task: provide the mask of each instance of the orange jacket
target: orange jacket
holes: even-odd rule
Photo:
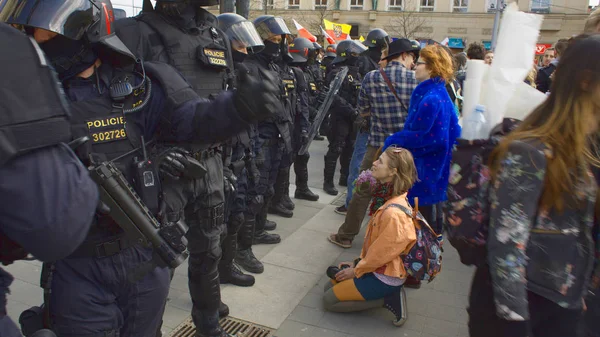
[[[407,274],[400,255],[408,253],[416,241],[416,230],[411,218],[400,209],[394,207],[386,208],[390,204],[399,204],[411,209],[407,201],[407,193],[392,198],[377,210],[370,220],[368,226],[361,254],[361,260],[356,266],[354,271],[356,277],[360,277],[367,273],[375,272],[393,277],[402,278],[406,278]]]

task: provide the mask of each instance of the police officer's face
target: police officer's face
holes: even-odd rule
[[[282,39],[282,36],[280,35],[272,35],[272,36],[267,39],[267,40],[277,44],[281,43]]]
[[[238,52],[245,54],[249,54],[248,53],[245,43],[244,43],[240,41],[232,41],[232,48]]]
[[[33,36],[37,43],[43,43],[48,41],[55,37],[58,33],[38,28],[36,28],[35,27]]]

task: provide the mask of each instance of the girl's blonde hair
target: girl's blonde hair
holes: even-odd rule
[[[417,170],[414,163],[414,159],[409,150],[399,147],[391,146],[386,149],[384,153],[388,156],[389,160],[388,167],[391,169],[396,169],[396,173],[393,178],[392,182],[393,186],[393,195],[396,196],[402,195],[408,191],[418,179],[417,174]]]

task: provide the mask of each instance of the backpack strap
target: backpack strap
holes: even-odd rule
[[[434,233],[436,232],[430,227],[430,226],[423,216],[418,211],[418,198],[415,198],[415,206],[412,210],[402,205],[394,203],[387,206],[384,210],[385,210],[391,207],[397,208],[401,210],[405,213],[415,221],[419,221],[423,223]]]

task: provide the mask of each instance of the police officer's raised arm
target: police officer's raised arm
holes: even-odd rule
[[[159,112],[152,108],[154,114],[160,114],[159,118],[150,118],[157,121],[160,138],[171,141],[187,141],[191,140],[203,143],[209,143],[225,141],[248,127],[250,123],[264,119],[283,109],[278,98],[279,90],[275,85],[276,81],[274,76],[265,72],[261,74],[260,80],[246,69],[239,69],[238,74],[238,88],[234,91],[223,92],[213,100],[201,99],[191,87],[170,65],[164,63],[146,62],[145,67],[147,72],[153,80],[157,80],[162,84],[153,88],[153,97],[150,106],[162,107]]]

